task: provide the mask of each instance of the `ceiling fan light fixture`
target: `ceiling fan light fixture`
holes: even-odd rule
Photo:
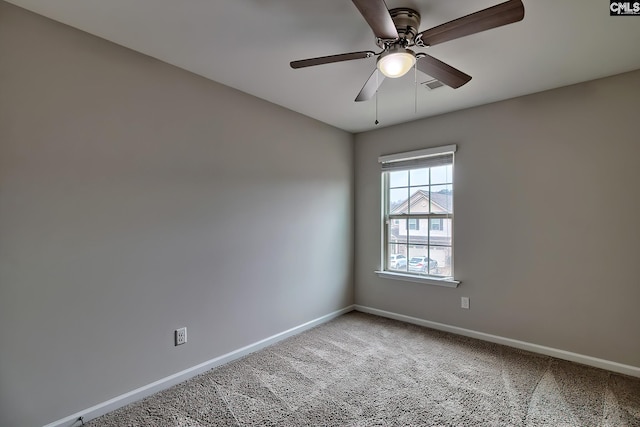
[[[391,78],[396,78],[401,77],[407,73],[414,65],[416,61],[415,53],[412,50],[404,48],[394,47],[381,54],[377,61],[377,67],[384,76]]]

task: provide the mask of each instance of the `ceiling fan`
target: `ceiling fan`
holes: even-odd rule
[[[355,99],[356,102],[369,100],[374,96],[385,77],[395,78],[403,76],[414,66],[422,72],[455,89],[471,81],[471,76],[423,52],[415,53],[410,47],[424,48],[522,20],[524,16],[524,7],[521,0],[510,0],[448,22],[419,33],[420,17],[418,12],[409,8],[396,8],[389,10],[383,0],[352,0],[373,31],[376,38],[376,45],[383,50],[378,53],[366,51],[347,53],[293,61],[289,65],[295,69],[324,64],[360,59],[378,56],[377,66]]]

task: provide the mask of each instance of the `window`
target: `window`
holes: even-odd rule
[[[443,219],[439,218],[440,219],[431,219],[430,222],[430,229],[434,231],[443,231],[443,223],[444,223]]]
[[[454,191],[453,174],[454,154],[456,145],[448,146],[386,156],[382,156],[379,160],[382,165],[383,235],[383,272],[397,273],[412,278],[420,278],[442,280],[453,283],[453,198]],[[398,262],[399,258],[407,262]]]

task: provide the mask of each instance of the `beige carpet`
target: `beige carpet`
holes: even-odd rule
[[[89,425],[94,427],[111,426],[388,426],[600,426],[607,427],[640,426],[640,379],[625,376],[581,365],[362,313],[352,312],[311,330],[224,366],[212,370],[167,390],[94,420]]]

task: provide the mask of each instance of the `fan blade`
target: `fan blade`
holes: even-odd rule
[[[373,97],[385,78],[383,74],[378,72],[378,69],[376,68],[371,75],[357,96],[355,100],[356,102],[367,101]]]
[[[375,55],[375,53],[371,51],[363,51],[361,52],[357,52],[334,55],[327,56],[308,59],[295,61],[290,62],[290,66],[295,69],[312,66],[345,61],[368,58]]]
[[[399,36],[396,28],[384,0],[352,0],[372,30],[375,36],[382,39],[397,39]]]
[[[471,80],[471,76],[464,73],[435,58],[425,54],[420,54],[420,56],[415,63],[418,70],[435,78],[445,84],[455,89],[465,84]]]
[[[521,0],[511,0],[492,7],[479,11],[424,31],[418,34],[416,38],[421,39],[425,46],[432,46],[455,39],[512,23],[522,20],[524,16],[524,7]]]

